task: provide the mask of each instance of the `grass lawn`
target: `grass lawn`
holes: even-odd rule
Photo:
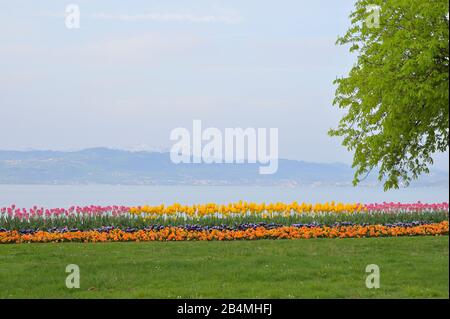
[[[168,242],[80,244],[76,243],[0,245],[0,298],[7,298],[241,298],[372,298],[449,297],[449,237],[432,237],[373,238],[365,239],[319,239],[301,240],[214,242]],[[381,275],[381,289],[367,289],[365,285],[365,267],[369,264],[379,264]],[[81,289],[68,289],[65,285],[66,264],[76,264],[80,266],[81,280]]]

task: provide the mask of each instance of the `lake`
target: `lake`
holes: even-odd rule
[[[15,204],[19,207],[30,207],[34,205],[49,207],[67,207],[73,205],[142,205],[170,204],[176,202],[188,204],[213,202],[218,203],[226,203],[242,200],[260,202],[291,202],[295,200],[299,202],[305,201],[313,203],[331,201],[372,203],[385,201],[406,202],[449,202],[449,187],[414,187],[386,192],[380,187],[318,186],[307,186],[290,188],[286,187],[208,186],[123,186],[101,185],[0,185],[0,207]]]

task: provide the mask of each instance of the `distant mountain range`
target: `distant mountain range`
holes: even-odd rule
[[[275,185],[295,187],[301,185],[350,185],[353,177],[353,171],[350,166],[340,163],[324,164],[280,159],[278,173],[271,175],[262,175],[258,173],[259,164],[173,164],[170,159],[169,153],[147,152],[134,152],[101,148],[93,148],[72,152],[50,151],[0,151],[0,184],[81,184],[146,185]],[[448,172],[437,170],[432,170],[431,174],[422,176],[419,181],[415,181],[414,185],[426,186],[441,185],[448,185],[449,180]],[[375,173],[365,180],[363,184],[377,184]]]

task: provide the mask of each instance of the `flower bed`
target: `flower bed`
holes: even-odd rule
[[[258,227],[242,230],[212,229],[189,230],[185,228],[175,227],[164,227],[160,229],[128,231],[113,229],[106,231],[78,231],[56,232],[38,231],[28,234],[23,234],[17,231],[8,231],[0,232],[0,243],[21,243],[44,242],[88,242],[129,241],[182,241],[197,240],[202,241],[221,240],[246,240],[269,239],[298,239],[321,238],[355,238],[378,237],[405,236],[448,235],[449,229],[448,220],[440,223],[411,226],[389,226],[381,225],[357,226],[313,227],[282,226],[273,228]]]
[[[371,204],[357,204],[329,203],[322,204],[290,203],[262,204],[239,202],[226,205],[209,204],[186,206],[180,204],[136,207],[114,206],[94,206],[48,209],[36,207],[29,209],[23,209],[13,206],[0,209],[0,243],[49,242],[77,241],[82,242],[111,241],[136,241],[205,240],[297,239],[304,238],[339,238],[430,235],[448,235],[449,207],[447,203],[435,204],[416,203],[412,204],[391,203]]]

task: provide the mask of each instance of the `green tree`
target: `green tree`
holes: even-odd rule
[[[449,5],[448,0],[357,0],[351,17],[351,26],[345,35],[338,38],[337,44],[350,46],[350,52],[357,52],[357,61],[347,76],[334,80],[337,87],[333,104],[347,111],[336,128],[330,130],[329,135],[343,138],[342,145],[354,153],[353,165],[355,169],[354,184],[357,184],[374,169],[378,169],[378,179],[384,182],[384,189],[398,188],[401,184],[408,185],[412,179],[416,179],[423,173],[429,173],[429,167],[433,162],[433,153],[448,151],[449,127]],[[377,18],[379,8],[379,24]]]

